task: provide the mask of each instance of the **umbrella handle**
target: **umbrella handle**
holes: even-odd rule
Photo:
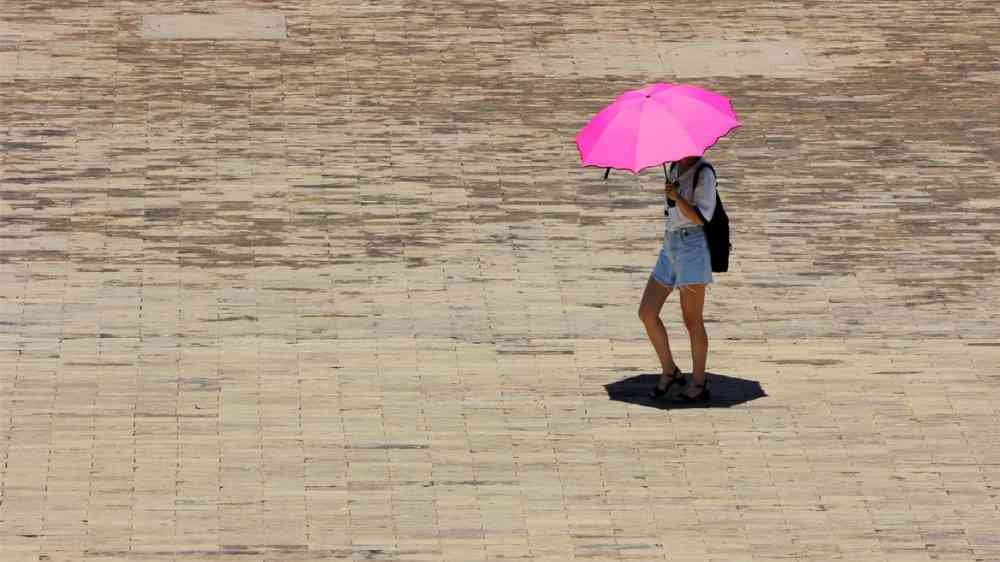
[[[606,170],[602,181],[606,181],[608,179],[609,173],[611,168],[609,166]]]
[[[669,182],[669,178],[665,162],[662,164],[664,172],[665,182]],[[676,205],[675,201],[668,199],[667,200],[667,206],[669,207],[673,207]]]

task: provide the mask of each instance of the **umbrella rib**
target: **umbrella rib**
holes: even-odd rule
[[[694,144],[688,131],[683,127],[680,124],[674,116],[670,113],[666,111],[664,118],[672,120],[678,124],[677,128],[678,132],[683,132],[685,138],[684,140],[690,145]],[[643,121],[641,118],[637,129],[635,145],[637,151],[639,143],[638,141],[640,137],[639,132],[643,126]],[[639,170],[640,166],[640,162],[637,161],[637,157],[633,157],[633,165],[636,170]],[[656,162],[646,165],[648,166],[657,165],[663,162]],[[665,105],[661,100],[655,100],[660,104]],[[656,98],[650,97],[646,100],[651,100]],[[645,111],[645,106],[644,104],[643,111]]]
[[[622,115],[627,113],[625,104],[619,104],[620,109],[605,123],[601,130],[602,132],[612,129],[613,122],[622,116]],[[593,144],[588,152],[587,156],[597,148],[603,140],[603,136],[602,134],[598,141]],[[594,164],[600,165],[603,164],[599,162]]]
[[[695,144],[691,138],[691,134],[683,124],[677,120],[669,110],[671,106],[666,101],[657,99],[650,97],[649,99],[653,100],[667,108],[665,115],[668,118],[678,123],[677,130],[684,133],[686,142],[691,145]]]
[[[720,109],[710,103],[696,97],[690,96],[686,96],[683,100],[690,102],[696,103],[714,112],[734,121],[738,122],[734,115],[730,102],[729,114],[720,110]],[[658,99],[653,97],[648,98],[651,99],[669,108],[670,106],[667,100]]]
[[[643,116],[646,110],[646,106],[644,101],[640,101],[640,111],[637,125],[634,132],[634,139],[632,143],[633,152],[631,160],[632,162],[632,168],[637,174],[639,170],[638,154],[639,148],[639,140],[641,137],[641,133],[644,123]],[[642,99],[651,99],[647,97]]]
[[[729,120],[733,123],[726,127],[725,131],[721,132],[715,140],[724,136],[734,129],[743,126],[734,115],[725,113],[709,103],[694,97],[685,97],[683,100],[696,103]],[[673,115],[669,112],[670,104],[665,100],[650,97],[668,109],[668,115]],[[687,140],[692,146],[696,145],[686,128],[680,127],[687,135]],[[704,149],[707,150],[710,146],[714,146],[714,142]],[[732,110],[730,106],[730,114]]]

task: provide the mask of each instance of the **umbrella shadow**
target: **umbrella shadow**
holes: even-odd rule
[[[667,397],[660,399],[649,398],[648,394],[651,388],[658,383],[659,374],[642,374],[604,385],[610,400],[630,403],[660,409],[680,409],[696,407],[726,408],[745,403],[767,395],[758,381],[723,375],[709,372],[707,377],[711,398],[709,402],[690,405],[674,403],[670,400],[680,391],[675,388],[671,390]],[[689,373],[686,380],[690,380]]]

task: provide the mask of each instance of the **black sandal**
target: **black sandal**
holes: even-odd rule
[[[693,388],[699,388],[703,389],[695,396],[690,396],[684,393],[681,393],[671,401],[680,404],[693,404],[706,403],[710,401],[710,392],[707,385],[707,380],[702,385],[694,385]]]
[[[675,383],[682,387],[686,385],[683,372],[675,365],[674,371],[670,377],[669,381],[664,389],[660,390],[658,382],[649,393],[649,397],[655,399],[659,399],[666,395]]]

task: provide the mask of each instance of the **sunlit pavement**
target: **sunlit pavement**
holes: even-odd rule
[[[998,119],[1000,16],[995,2],[581,2],[16,2],[8,0],[0,28],[0,561],[404,560],[472,562],[485,560],[1000,561],[1000,284],[997,277],[1000,207]],[[636,311],[662,239],[662,174],[654,168],[639,175],[580,168],[573,137],[592,115],[623,91],[654,82],[688,82],[729,95],[743,124],[709,151],[734,228],[732,266],[708,292],[709,370],[720,391],[713,408],[669,409],[642,397],[660,369]],[[680,366],[691,370],[689,346],[675,295],[663,313]]]

